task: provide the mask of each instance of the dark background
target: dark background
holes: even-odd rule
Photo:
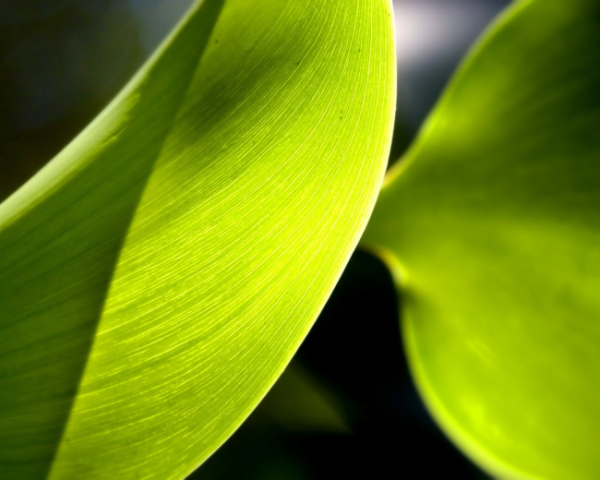
[[[389,478],[430,479],[446,478],[489,479],[450,444],[427,413],[410,378],[400,338],[398,314],[402,299],[397,296],[387,269],[378,259],[360,250],[355,253],[333,295],[294,360],[291,372],[286,372],[265,401],[233,437],[191,477],[200,479],[287,480],[345,478],[385,479]],[[119,90],[185,11],[191,0],[0,0],[0,200],[10,195],[73,138]],[[399,78],[396,126],[390,161],[396,161],[413,138],[466,50],[500,10],[510,2],[505,0],[394,0]]]

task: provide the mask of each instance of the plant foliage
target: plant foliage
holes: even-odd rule
[[[597,1],[534,0],[515,2],[467,60],[403,162],[390,174],[363,241],[377,249],[393,268],[402,294],[405,321],[403,330],[412,366],[424,397],[444,429],[474,459],[501,478],[594,479],[600,475],[600,415],[598,389],[600,381],[600,262],[600,161],[600,7]]]
[[[32,180],[0,207],[0,477],[13,479],[182,478],[208,457],[238,426],[262,398],[284,368],[315,319],[359,239],[375,200],[385,169],[393,119],[395,79],[391,4],[386,0],[361,1],[207,0],[196,4],[158,51],[103,113]]]

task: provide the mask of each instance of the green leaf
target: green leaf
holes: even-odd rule
[[[208,457],[250,413],[284,369],[325,302],[359,238],[375,200],[387,161],[394,107],[395,69],[391,4],[386,0],[312,2],[279,0],[208,0],[195,5],[173,34],[108,108],[40,173],[0,207],[0,477],[13,479],[182,478]]]
[[[403,330],[413,370],[426,402],[449,435],[475,460],[501,478],[595,479],[600,477],[600,396],[600,128],[600,4],[595,1],[536,0],[516,2],[469,57],[405,159],[389,177],[363,241],[382,254],[392,266],[404,299]]]

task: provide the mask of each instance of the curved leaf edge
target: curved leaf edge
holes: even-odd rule
[[[454,443],[474,462],[499,478],[510,480],[544,480],[540,477],[535,477],[514,468],[508,463],[503,461],[492,451],[479,445],[450,414],[436,394],[435,388],[429,383],[426,373],[417,360],[418,356],[414,335],[407,320],[408,310],[401,301],[400,324],[401,340],[404,345],[411,375],[423,402],[432,416],[450,440]],[[438,123],[445,120],[438,112],[442,112],[453,94],[454,86],[460,83],[469,72],[472,64],[499,32],[524,10],[537,0],[516,0],[495,18],[466,54],[432,111],[428,116],[409,148],[387,172],[383,181],[380,195],[384,195],[394,188],[399,188],[405,171],[418,159],[421,150],[430,136],[430,132],[436,129]],[[372,227],[378,220],[378,210],[376,205],[371,218],[374,222],[369,223],[358,247],[376,256],[388,267],[401,299],[405,286],[410,282],[410,273],[404,266],[400,257],[380,241],[376,232]]]
[[[382,185],[382,192],[391,187],[402,179],[403,172],[413,164],[430,136],[430,132],[435,131],[439,122],[446,120],[437,112],[442,112],[451,99],[456,85],[463,82],[463,78],[469,74],[472,65],[498,33],[502,31],[516,17],[537,0],[516,0],[497,16],[484,31],[467,52],[444,89],[439,99],[425,120],[416,137],[407,150],[400,158],[387,172]]]
[[[88,133],[98,127],[104,119],[115,113],[126,98],[142,85],[147,74],[153,69],[174,40],[186,26],[199,9],[206,5],[211,0],[193,0],[193,2],[175,26],[160,43],[116,95],[74,138],[30,179],[8,197],[0,203],[0,228],[6,228],[19,218],[20,214],[42,202],[44,198],[60,188],[63,182],[73,175],[74,171],[84,168],[86,162],[81,160],[74,162],[69,153],[79,147]],[[198,54],[201,58],[202,51]]]
[[[368,219],[375,205],[377,195],[373,195],[369,201],[360,225],[356,230],[352,238],[347,240],[351,246],[342,262],[342,268],[338,269],[327,290],[316,300],[320,306],[319,311],[322,309],[334,288],[351,256],[352,252],[358,243],[361,236],[367,225]],[[258,396],[254,405],[250,405],[238,424],[232,427],[228,437],[225,438],[221,444],[226,441],[252,412],[286,368],[287,364],[291,361],[295,352],[312,327],[312,322],[306,326],[296,345],[292,346],[287,357],[282,360],[280,370],[274,373],[267,381],[268,385]],[[128,85],[107,108],[107,111],[114,104],[118,104],[119,98],[128,92],[129,85],[134,84],[137,78],[143,75],[146,68],[150,62],[130,81]],[[177,28],[162,45],[160,49],[152,57],[159,57],[163,48],[168,44],[171,37],[177,34],[178,30]],[[392,120],[388,125],[387,139],[388,151],[389,152],[392,134]],[[384,177],[384,172],[382,167],[375,191],[378,191]],[[180,26],[184,23],[189,16],[192,15],[194,8],[187,13],[185,18],[181,21]],[[394,86],[396,82],[394,69],[394,75],[390,75],[389,80]],[[387,155],[382,155],[382,166],[384,165]],[[88,128],[91,128],[100,118],[96,118]],[[390,117],[393,121],[393,108],[390,108]],[[394,105],[394,99],[390,99],[390,105]],[[41,173],[38,177],[38,181],[43,176]],[[199,2],[202,4],[207,2]]]

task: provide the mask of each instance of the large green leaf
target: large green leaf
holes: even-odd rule
[[[469,57],[406,158],[389,176],[364,239],[392,264],[403,297],[405,337],[412,366],[425,399],[447,432],[473,458],[501,478],[600,479],[600,268],[600,16],[600,4],[596,1],[535,0],[516,2]]]
[[[13,479],[180,478],[195,468],[227,438],[259,402],[286,365],[318,314],[361,234],[377,195],[387,159],[393,114],[395,81],[391,3],[387,0],[348,1],[208,0],[195,6],[167,41],[110,106],[36,177],[0,206],[0,477]]]

